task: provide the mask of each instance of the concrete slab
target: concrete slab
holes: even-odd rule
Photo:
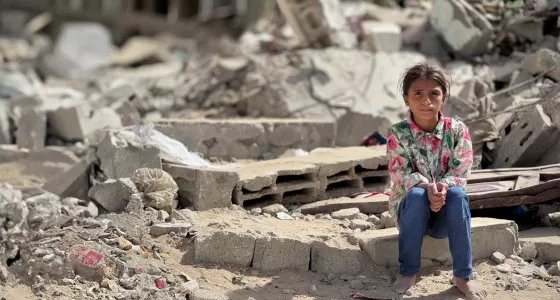
[[[263,237],[257,239],[255,247],[252,268],[255,269],[265,271],[292,269],[304,271],[309,270],[309,266],[311,249],[311,242],[307,240],[300,240],[288,238],[274,237]]]
[[[244,267],[250,267],[252,263],[256,240],[256,238],[250,234],[227,231],[220,231],[201,235],[198,235],[195,241],[195,260],[200,262],[213,263],[221,265],[232,265]]]
[[[471,224],[472,253],[474,260],[490,258],[493,252],[500,252],[507,256],[515,253],[518,247],[517,226],[513,221],[487,218],[473,218]],[[398,232],[397,228],[379,230],[372,230],[357,234],[361,247],[367,252],[374,263],[379,265],[398,266]],[[437,240],[430,237],[425,237],[422,250],[422,266],[427,266],[437,264],[448,264],[452,263],[449,251],[447,239],[441,239]]]
[[[532,243],[536,246],[537,250],[537,257],[546,262],[551,262],[560,261],[560,228],[542,227],[544,228],[534,228],[527,230],[519,232],[519,241],[522,246],[528,243]]]
[[[34,108],[25,108],[21,110],[19,118],[17,122],[17,129],[15,133],[16,138],[16,142],[19,147],[33,150],[45,147],[46,136],[47,132],[47,117],[45,112]]]
[[[279,156],[289,149],[302,149],[308,151],[318,147],[334,147],[335,133],[335,121],[319,120],[287,119],[250,119],[228,120],[192,120],[164,119],[154,122],[155,129],[183,143],[189,150],[198,152],[208,157],[247,159],[257,159],[266,155]]]

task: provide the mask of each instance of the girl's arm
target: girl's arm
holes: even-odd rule
[[[448,170],[440,182],[446,184],[450,187],[460,187],[464,189],[466,186],[467,178],[470,173],[472,167],[473,161],[472,142],[469,134],[468,127],[463,123],[457,120],[458,126],[457,133],[457,142],[455,146],[451,151],[453,152],[450,156],[448,163]]]

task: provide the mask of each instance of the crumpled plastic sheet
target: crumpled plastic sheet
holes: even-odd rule
[[[162,159],[174,163],[183,164],[189,166],[213,168],[234,169],[240,166],[237,164],[232,164],[216,166],[204,160],[199,153],[189,152],[186,146],[180,142],[167,136],[160,132],[154,129],[152,124],[145,124],[143,125],[139,125],[134,128],[134,132],[143,143],[148,143],[156,146],[161,152]]]
[[[144,193],[149,201],[148,206],[160,210],[171,212],[174,207],[174,202],[177,195],[178,187],[171,175],[160,169],[142,168],[136,170],[132,176],[132,180],[140,192]]]

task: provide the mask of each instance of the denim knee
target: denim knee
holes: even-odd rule
[[[414,187],[410,189],[406,195],[407,198],[416,199],[422,199],[426,198],[427,199],[428,194],[426,190],[422,188],[421,188]]]
[[[466,197],[466,193],[463,188],[457,187],[450,187],[452,188],[448,188],[447,191],[446,202],[450,203],[449,202],[457,200],[457,201],[461,201]]]

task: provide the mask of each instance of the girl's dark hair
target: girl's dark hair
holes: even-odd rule
[[[430,79],[435,81],[441,86],[444,98],[445,100],[449,97],[451,82],[451,77],[448,72],[438,66],[432,65],[426,63],[422,63],[413,66],[408,69],[406,69],[401,77],[399,85],[403,96],[407,95],[410,86],[415,80],[420,79]]]

